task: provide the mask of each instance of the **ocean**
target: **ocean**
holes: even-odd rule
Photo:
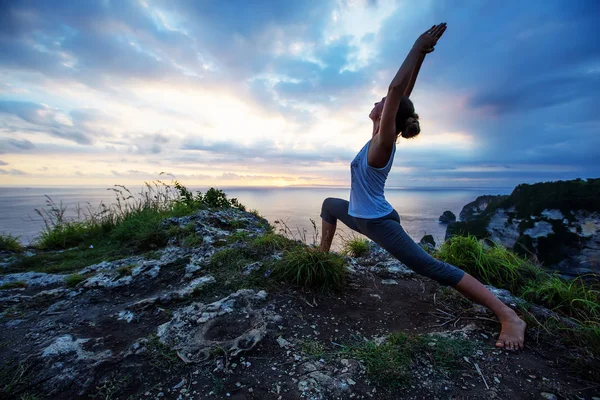
[[[71,218],[77,215],[77,205],[84,209],[90,206],[94,211],[102,201],[106,206],[115,202],[115,193],[107,188],[90,188],[76,187],[18,188],[0,187],[0,233],[8,233],[19,237],[24,244],[31,243],[45,227],[42,219],[36,214],[35,209],[47,208],[47,196],[53,200],[57,205],[61,203],[67,207],[67,216]],[[323,200],[327,197],[349,198],[349,188],[224,188],[223,191],[231,198],[236,198],[249,209],[255,209],[272,224],[281,227],[284,223],[298,239],[305,239],[309,243],[313,243],[314,233],[311,218],[320,230],[320,211]],[[482,195],[510,194],[513,188],[416,188],[412,189],[386,189],[386,198],[399,213],[403,227],[414,240],[418,241],[426,234],[432,234],[437,244],[443,241],[445,234],[445,225],[439,223],[438,218],[445,210],[449,210],[458,216],[463,206]],[[340,223],[333,247],[339,249],[345,238],[359,235]],[[190,190],[205,192],[206,188],[189,187]],[[130,188],[133,193],[139,193],[140,188]],[[283,223],[275,224],[275,220]]]

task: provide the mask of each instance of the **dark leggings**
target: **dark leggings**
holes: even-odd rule
[[[336,198],[326,198],[322,204],[321,218],[331,224],[335,224],[338,219],[350,228],[368,237],[390,253],[398,260],[417,273],[435,280],[443,285],[454,286],[463,278],[464,272],[457,267],[434,258],[425,251],[409,237],[400,224],[400,217],[395,210],[385,216],[374,219],[366,219],[354,217],[348,214],[349,201]]]

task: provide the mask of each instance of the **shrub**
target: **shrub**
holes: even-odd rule
[[[10,234],[0,234],[0,251],[9,251],[17,253],[22,252],[24,249],[18,240],[20,238],[14,236]]]
[[[516,294],[520,294],[530,282],[539,280],[543,273],[537,266],[500,246],[495,246],[486,250],[476,237],[472,236],[465,237],[455,236],[444,243],[436,254],[441,260],[463,269],[467,272],[488,284],[507,289]]]
[[[341,289],[345,283],[347,275],[344,259],[338,255],[321,251],[317,249],[306,247],[299,247],[287,252],[284,256],[282,260],[275,264],[273,271],[273,276],[296,285],[318,289],[322,291],[328,291]]]

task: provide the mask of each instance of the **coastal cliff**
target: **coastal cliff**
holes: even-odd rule
[[[487,238],[522,255],[533,257],[546,267],[557,270],[566,275],[574,276],[591,273],[600,274],[600,200],[600,179],[578,180],[537,183],[532,185],[524,184],[517,186],[509,196],[482,196],[465,206],[460,213],[460,221],[449,224],[446,233],[446,239],[456,235],[473,235],[481,239]]]
[[[499,286],[511,283],[497,280],[497,287],[489,287],[504,302],[518,311],[528,323],[526,350],[514,354],[494,348],[500,326],[489,311],[414,273],[374,243],[358,239],[348,241],[345,254],[321,253],[310,243],[287,236],[281,222],[271,225],[263,218],[217,192],[219,202],[179,189],[182,195],[166,208],[154,207],[159,217],[140,207],[100,231],[94,224],[71,226],[66,223],[54,228],[35,246],[25,249],[5,246],[1,256],[0,295],[0,394],[5,398],[28,399],[57,398],[114,399],[148,398],[325,399],[367,398],[380,399],[455,397],[485,397],[572,396],[591,398],[595,387],[588,382],[600,380],[597,369],[588,367],[598,361],[597,324],[589,328],[580,316],[586,309],[558,307],[532,295],[518,297]],[[452,244],[452,238],[436,257],[450,257]]]

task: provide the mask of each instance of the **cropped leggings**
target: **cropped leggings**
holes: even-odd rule
[[[336,198],[326,198],[322,204],[321,218],[331,224],[335,224],[338,219],[350,228],[368,237],[390,253],[398,260],[417,273],[435,280],[443,285],[454,286],[463,278],[464,272],[460,269],[450,264],[435,259],[414,242],[404,230],[400,223],[400,217],[395,210],[385,216],[373,219],[364,219],[348,215],[349,201]]]

